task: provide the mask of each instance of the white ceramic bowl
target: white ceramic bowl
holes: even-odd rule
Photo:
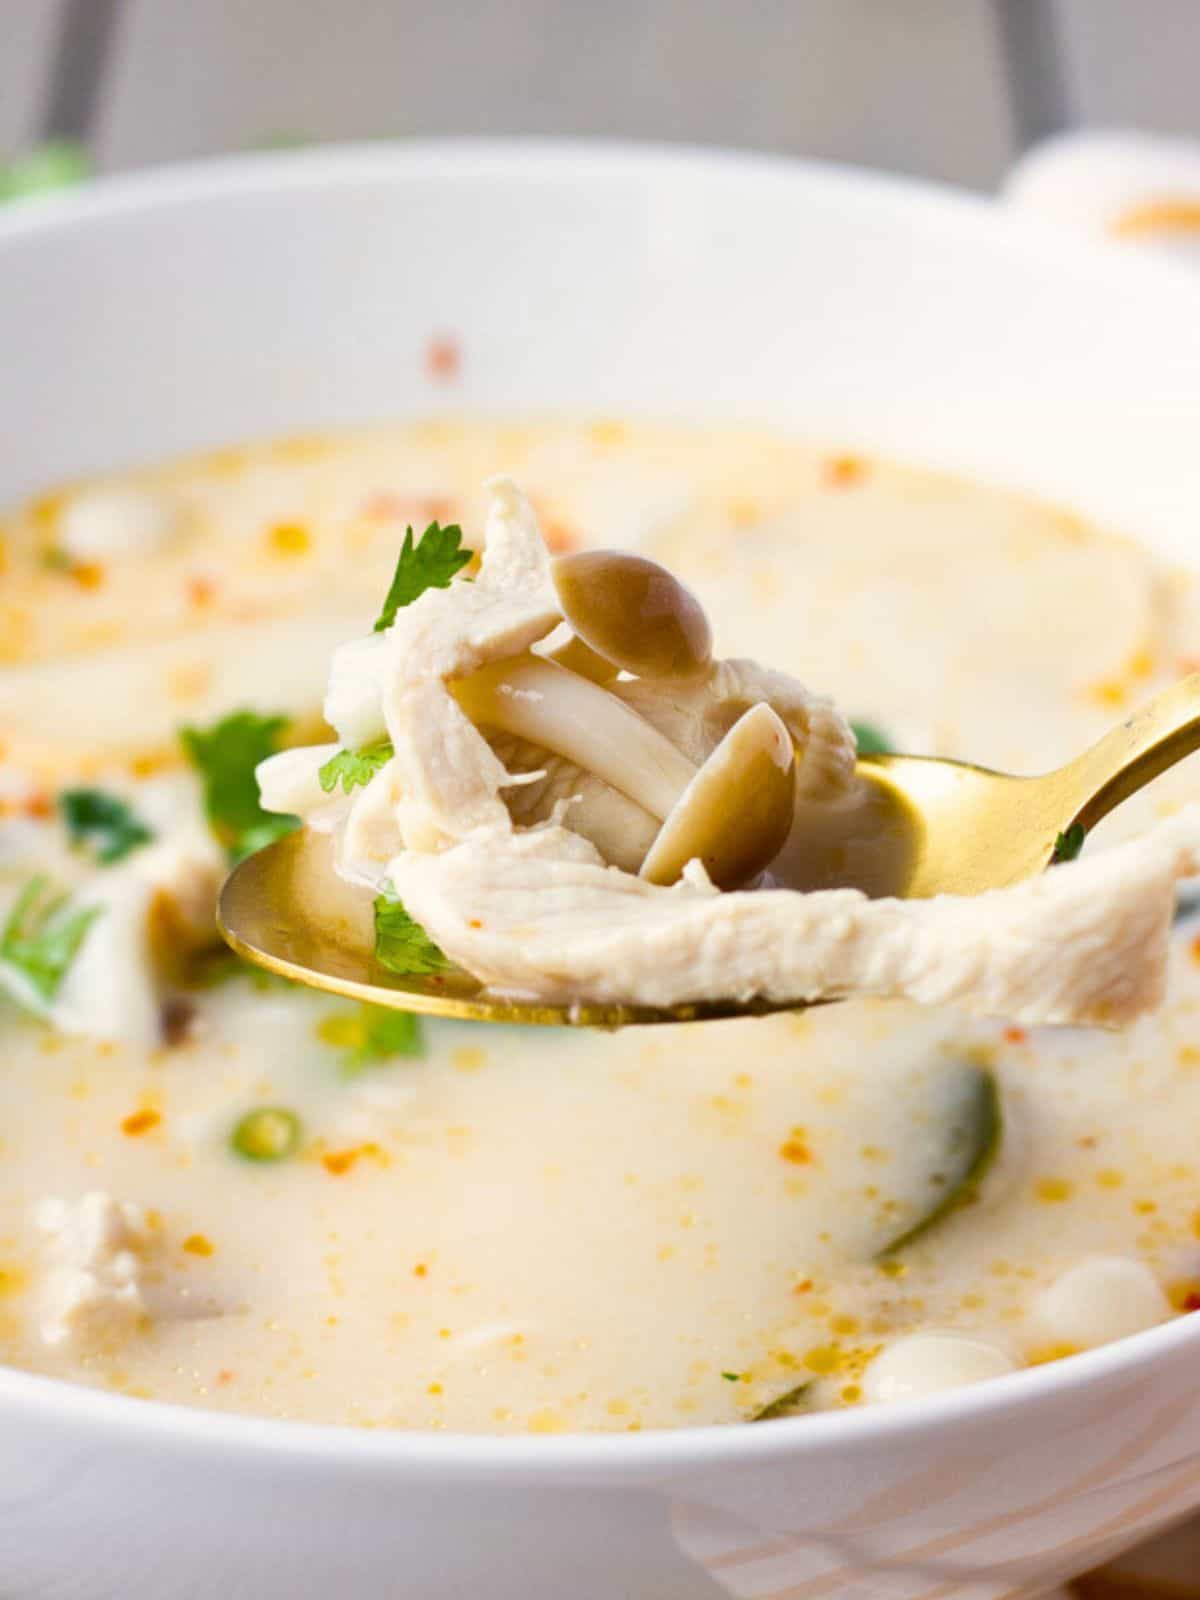
[[[1200,292],[1189,276],[1016,224],[985,203],[913,185],[768,160],[620,148],[455,143],[259,157],[97,185],[86,193],[16,207],[0,218],[0,502],[70,474],[241,438],[439,409],[757,419],[846,446],[862,445],[1043,491],[1186,558],[1200,526]],[[1186,1319],[1107,1349],[924,1402],[752,1427],[627,1436],[496,1439],[359,1432],[207,1415],[0,1373],[0,1591],[9,1599],[408,1597],[423,1600],[698,1600],[702,1597],[990,1597],[1027,1592],[1095,1562],[1200,1504],[1200,1320]],[[462,341],[465,370],[453,390],[429,389],[421,356],[430,335],[448,329]]]

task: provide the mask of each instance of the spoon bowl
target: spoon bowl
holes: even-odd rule
[[[697,1021],[763,1014],[789,1008],[765,1001],[719,1001],[660,1008],[580,1002],[569,1006],[496,995],[462,969],[452,966],[441,972],[400,976],[376,960],[372,893],[344,882],[335,874],[332,836],[303,828],[243,860],[227,879],[219,899],[218,926],[228,945],[241,957],[281,978],[380,1006],[455,1019],[533,1025],[571,1025],[614,1029],[622,1026]]]
[[[859,759],[857,788],[846,804],[801,817],[788,846],[772,868],[790,888],[858,887],[875,897],[928,898],[940,894],[975,895],[1021,882],[1077,850],[1082,835],[1122,801],[1200,746],[1200,673],[1162,692],[1068,765],[1036,777],[1019,777],[964,763],[919,756],[873,755]],[[304,828],[242,861],[225,881],[218,908],[219,929],[236,954],[283,978],[385,1007],[469,1020],[526,1024],[602,1027],[702,1021],[803,1009],[806,1002],[727,999],[657,1008],[581,1002],[565,1005],[498,995],[457,967],[431,974],[397,976],[376,960],[372,893],[341,880],[334,870],[332,837]]]

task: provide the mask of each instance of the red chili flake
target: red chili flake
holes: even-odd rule
[[[70,576],[80,587],[89,590],[98,589],[104,583],[106,574],[105,569],[99,562],[79,562],[72,565],[70,569]]]
[[[1200,1310],[1200,1292],[1192,1291],[1187,1294],[1182,1303],[1181,1309],[1185,1312],[1191,1312]]]
[[[1007,1043],[1016,1045],[1026,1042],[1028,1035],[1026,1030],[1019,1026],[1013,1025],[1005,1028],[1003,1036]]]
[[[553,510],[544,500],[537,496],[532,496],[531,500],[546,543],[552,553],[563,553],[576,549],[580,542],[579,532],[557,514]]]
[[[574,550],[579,545],[579,536],[573,528],[561,520],[551,519],[543,524],[543,531],[546,543],[551,552],[557,554]]]
[[[50,796],[44,792],[38,791],[25,798],[22,809],[27,817],[40,820],[46,820],[53,816],[55,808],[54,803]]]
[[[398,520],[403,514],[404,502],[399,496],[390,491],[378,491],[368,497],[362,506],[361,515],[366,519],[380,521]]]
[[[324,1167],[331,1175],[342,1176],[351,1170],[360,1159],[370,1158],[385,1166],[389,1164],[386,1154],[376,1142],[368,1141],[358,1146],[340,1151],[328,1152],[322,1155],[321,1160]]]
[[[782,1159],[792,1164],[804,1165],[812,1163],[812,1154],[803,1137],[793,1136],[780,1145],[778,1152]]]
[[[865,461],[859,457],[847,454],[828,458],[823,465],[824,480],[829,487],[845,488],[859,484],[866,475],[867,469]]]
[[[137,1137],[152,1130],[162,1121],[160,1113],[150,1109],[144,1109],[126,1116],[121,1123],[121,1131],[128,1136]]]
[[[792,1292],[796,1294],[803,1294],[811,1291],[814,1285],[812,1278],[806,1278],[794,1285]]]
[[[349,1149],[344,1151],[330,1152],[322,1156],[322,1164],[331,1175],[340,1176],[349,1172],[356,1163],[362,1153],[360,1149]]]
[[[218,1371],[215,1382],[219,1385],[226,1385],[233,1381],[235,1374],[232,1370],[223,1368]]]
[[[448,334],[434,335],[427,345],[425,355],[425,368],[427,377],[434,382],[453,382],[460,376],[462,364],[462,349],[456,338]]]

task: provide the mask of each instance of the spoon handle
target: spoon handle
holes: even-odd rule
[[[1190,675],[1149,701],[1072,762],[1036,782],[1054,787],[1061,802],[1061,815],[1090,829],[1119,804],[1188,755],[1200,749],[1200,673]]]

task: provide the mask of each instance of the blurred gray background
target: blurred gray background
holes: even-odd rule
[[[1200,133],[1200,0],[440,0],[94,0],[0,0],[0,158],[54,134],[84,135],[100,168],[114,169],[237,149],[288,136],[318,140],[449,132],[602,134],[740,145],[859,162],[990,189],[1029,139],[1062,126],[1119,125]]]

